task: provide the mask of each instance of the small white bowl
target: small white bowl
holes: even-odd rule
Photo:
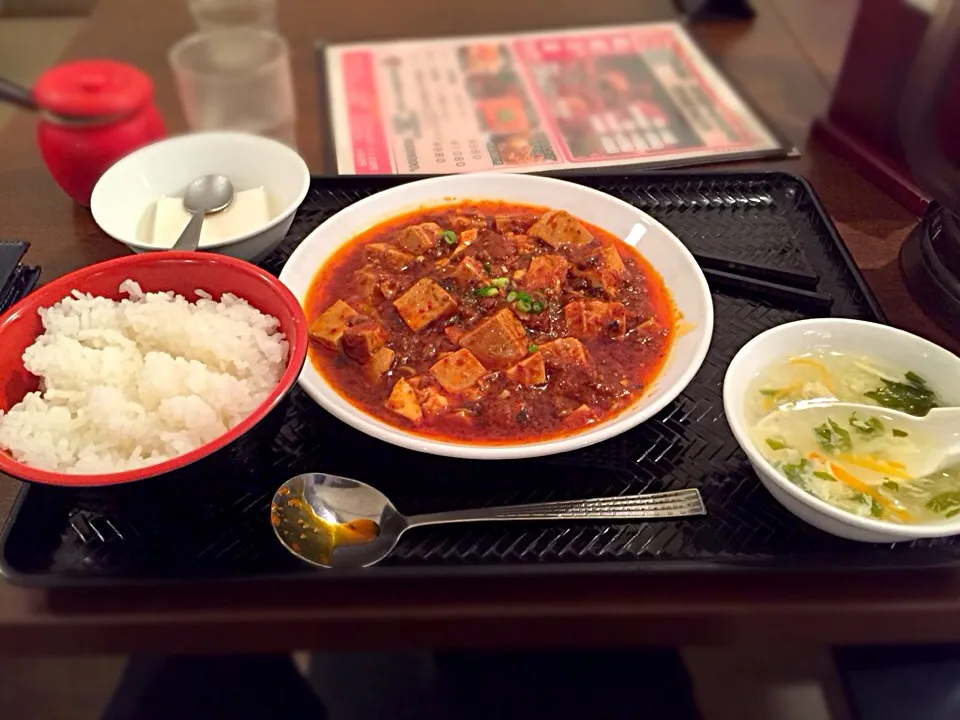
[[[819,348],[843,352],[853,352],[887,361],[892,365],[917,372],[935,388],[946,405],[960,405],[960,391],[956,382],[960,374],[960,358],[930,342],[907,332],[881,324],[849,319],[828,318],[805,320],[784,324],[760,334],[744,345],[731,362],[725,375],[723,393],[725,415],[732,431],[764,486],[789,511],[809,524],[836,536],[864,542],[897,542],[923,538],[948,536],[960,533],[960,517],[935,523],[908,525],[897,525],[848,513],[804,491],[789,481],[766,460],[751,440],[745,418],[747,392],[754,378],[773,363],[790,356],[809,352]]]
[[[136,252],[165,250],[149,242],[153,213],[153,203],[162,196],[181,196],[191,181],[206,174],[223,174],[232,182],[237,192],[263,186],[267,192],[273,217],[268,224],[202,247],[203,251],[211,251],[254,262],[264,257],[281,242],[293,221],[294,214],[309,190],[310,175],[306,163],[294,150],[277,141],[255,135],[236,132],[203,132],[168,138],[144,147],[121,159],[107,170],[96,184],[91,197],[91,211],[95,221],[103,231]]]
[[[321,406],[342,421],[371,436],[415,451],[452,457],[479,459],[512,459],[549,455],[581,448],[615,436],[652,417],[676,397],[689,384],[704,359],[712,337],[714,315],[711,295],[703,274],[689,250],[661,224],[635,207],[597,190],[557,179],[515,174],[476,173],[427,179],[392,188],[349,206],[324,222],[301,243],[281,271],[280,280],[304,303],[312,278],[339,248],[373,225],[418,208],[444,205],[473,200],[491,200],[562,209],[633,244],[660,275],[690,330],[677,334],[661,372],[639,400],[617,416],[562,438],[524,444],[489,444],[446,442],[408,432],[363,412],[339,394],[308,361],[299,379],[300,386]]]

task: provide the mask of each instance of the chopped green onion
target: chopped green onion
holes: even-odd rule
[[[779,436],[766,439],[766,443],[772,450],[777,451],[789,448],[789,446],[786,441],[786,440]]]
[[[810,465],[809,461],[805,458],[801,458],[798,463],[792,464],[784,464],[779,467],[785,476],[792,482],[804,487],[803,474]]]
[[[491,285],[498,288],[505,288],[509,282],[509,279],[506,277],[499,277],[491,280]]]
[[[907,432],[897,428],[893,428],[892,433],[894,437],[907,437],[908,433]]]
[[[506,299],[506,300],[509,304],[513,302],[517,299],[518,295],[516,291],[511,291],[507,294]]]
[[[521,299],[516,302],[518,310],[525,313],[529,313],[532,309],[531,302]]]
[[[838,425],[832,418],[828,418],[826,422],[821,425],[814,428],[814,431],[822,448],[827,452],[840,452],[849,451],[853,448],[850,433]]]
[[[455,245],[457,242],[457,237],[456,233],[451,230],[443,230],[440,236],[446,244],[451,245]]]
[[[871,498],[871,516],[878,518],[882,517],[884,512],[884,508],[875,498]]]
[[[474,290],[474,294],[479,297],[491,297],[496,296],[499,292],[498,288],[491,286],[486,286]]]
[[[834,482],[837,480],[831,474],[824,471],[817,471],[812,472],[814,476],[826,481]]]
[[[951,518],[959,514],[960,514],[960,508],[955,508],[957,509],[952,510],[947,513],[946,512],[945,518]]]
[[[900,489],[899,484],[895,481],[887,479],[882,484],[883,488],[893,491],[897,491]]]
[[[538,349],[538,345],[534,343],[532,343],[528,345],[528,352],[532,354],[533,353],[535,353]]]
[[[531,305],[531,311],[537,314],[544,312],[544,304],[539,301],[534,301]]]
[[[926,508],[934,512],[940,512],[951,511],[955,509],[960,509],[960,491],[946,491],[935,496],[926,503]]]
[[[518,291],[517,296],[519,300],[529,303],[533,303],[533,298],[527,293],[523,291]]]
[[[760,394],[769,397],[775,397],[781,394],[783,390],[775,388],[770,389],[759,389]]]

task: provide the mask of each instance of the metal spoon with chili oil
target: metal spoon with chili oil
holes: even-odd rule
[[[371,486],[349,478],[321,473],[306,473],[287,480],[275,493],[271,507],[271,523],[278,538],[289,551],[306,562],[324,568],[359,568],[371,566],[389,555],[404,532],[414,527],[446,523],[531,520],[543,521],[566,520],[641,520],[703,515],[706,511],[698,489],[688,489],[671,492],[506,506],[407,516],[400,514],[386,496]]]

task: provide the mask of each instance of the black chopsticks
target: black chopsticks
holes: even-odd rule
[[[729,272],[702,267],[703,272],[712,290],[729,293],[748,294],[771,300],[788,301],[806,309],[829,313],[833,303],[832,296],[819,292],[768,281]]]

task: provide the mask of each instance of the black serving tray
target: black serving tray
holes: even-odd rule
[[[406,513],[699,487],[709,513],[703,517],[666,522],[605,524],[585,523],[489,524],[423,528],[406,534],[394,554],[381,565],[360,572],[367,577],[474,574],[622,572],[695,570],[900,568],[959,564],[960,540],[945,538],[890,545],[869,545],[838,539],[807,526],[782,509],[760,484],[728,429],[722,409],[721,384],[729,360],[746,341],[767,328],[806,317],[828,315],[882,320],[879,310],[810,186],[801,177],[773,173],[668,173],[566,177],[627,201],[661,220],[709,266],[716,313],[714,340],[702,369],[682,395],[652,420],[601,444],[563,455],[515,462],[473,462],[422,455],[378,442],[335,420],[296,388],[248,441],[176,474],[123,487],[91,491],[25,485],[2,535],[1,570],[9,580],[26,585],[55,586],[259,577],[343,578],[349,573],[321,572],[300,563],[278,544],[269,525],[268,508],[273,491],[285,478],[311,469],[364,479],[378,486]],[[326,217],[360,199],[408,178],[316,178],[284,244],[262,264],[276,274],[299,242]]]

